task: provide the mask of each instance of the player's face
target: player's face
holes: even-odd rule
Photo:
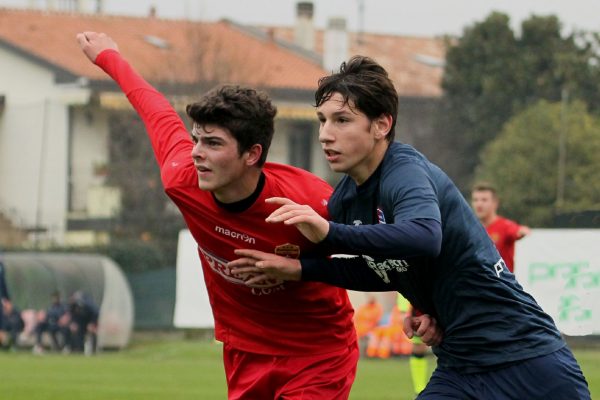
[[[346,173],[360,184],[370,176],[380,162],[380,152],[373,151],[380,142],[385,139],[385,134],[381,135],[379,124],[377,120],[371,120],[363,113],[350,104],[345,103],[342,94],[334,93],[330,98],[318,107],[317,114],[320,123],[319,138],[327,160],[333,171]]]
[[[239,154],[237,141],[228,131],[216,125],[209,124],[205,125],[194,124],[191,134],[194,145],[192,154],[198,177],[198,184],[201,189],[213,192],[220,201],[234,201],[243,198],[236,195],[242,187],[246,187],[240,183],[245,178],[248,167],[246,163],[247,153]]]
[[[480,191],[472,191],[472,206],[476,215],[480,220],[484,220],[489,218],[495,214],[497,207],[497,201],[495,197],[491,191],[485,190]]]

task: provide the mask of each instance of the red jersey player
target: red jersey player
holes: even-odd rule
[[[197,243],[214,318],[216,338],[224,343],[224,361],[229,399],[325,399],[346,399],[354,379],[359,354],[352,319],[353,311],[345,290],[324,284],[266,280],[249,287],[243,283],[249,277],[232,274],[225,264],[235,258],[234,248],[249,247],[292,257],[312,252],[314,246],[292,226],[273,226],[264,220],[278,206],[265,203],[264,198],[286,196],[315,208],[325,215],[327,202],[332,190],[326,182],[307,172],[293,167],[265,162],[273,132],[276,110],[266,95],[235,86],[226,86],[209,92],[198,102],[187,106],[187,112],[194,122],[191,137],[182,121],[166,99],[137,74],[119,54],[116,44],[107,35],[87,32],[76,35],[80,45],[87,57],[105,71],[121,88],[144,122],[158,163],[166,192],[178,207]]]
[[[510,271],[514,273],[514,256],[515,242],[530,233],[529,227],[521,225],[511,220],[502,217],[497,214],[499,200],[495,189],[492,185],[485,183],[479,183],[474,186],[472,192],[472,206],[477,216],[484,226],[489,236],[495,244],[497,249]]]

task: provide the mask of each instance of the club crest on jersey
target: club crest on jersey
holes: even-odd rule
[[[276,254],[280,256],[282,256],[290,258],[298,259],[300,255],[300,247],[301,246],[288,243],[287,243],[275,247],[274,252]]]
[[[377,215],[378,223],[381,224],[386,224],[385,216],[384,215],[383,210],[379,207],[377,207]]]

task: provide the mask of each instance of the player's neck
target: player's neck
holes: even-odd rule
[[[377,144],[369,156],[346,173],[359,185],[359,186],[367,181],[370,176],[375,172],[383,160],[390,143],[384,140]]]
[[[490,225],[495,222],[498,217],[499,216],[495,213],[491,213],[490,215],[485,218],[484,218],[481,220],[482,224],[486,227]]]
[[[258,168],[250,168],[240,178],[232,182],[226,186],[214,191],[213,192],[214,197],[220,202],[225,204],[238,202],[248,198],[254,193],[258,185],[261,175],[262,169]]]

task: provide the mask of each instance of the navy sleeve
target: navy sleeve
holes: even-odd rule
[[[387,204],[393,209],[394,221],[396,223],[403,221],[421,219],[432,219],[437,221],[441,221],[441,215],[435,183],[430,175],[431,173],[424,164],[418,161],[412,160],[393,165],[382,178],[381,187],[381,193],[382,201]]]
[[[308,259],[301,259],[302,277],[302,281],[313,281],[320,282],[347,289],[361,291],[397,291],[392,283],[384,281],[375,271],[368,267],[367,262],[364,258],[360,256],[349,258]]]
[[[441,249],[442,231],[440,222],[430,219],[419,219],[400,223],[390,224],[364,225],[354,226],[330,222],[330,229],[324,243],[351,254],[362,253],[371,254],[379,256],[388,256],[408,258],[413,257],[437,257]]]
[[[388,213],[393,213],[393,222],[385,224],[365,225],[356,226],[331,223],[329,232],[325,240],[327,244],[342,248],[344,252],[370,254],[380,256],[407,257],[437,257],[441,249],[442,236],[441,215],[435,185],[426,166],[418,160],[413,158],[391,165],[381,177],[380,190],[381,202]]]

